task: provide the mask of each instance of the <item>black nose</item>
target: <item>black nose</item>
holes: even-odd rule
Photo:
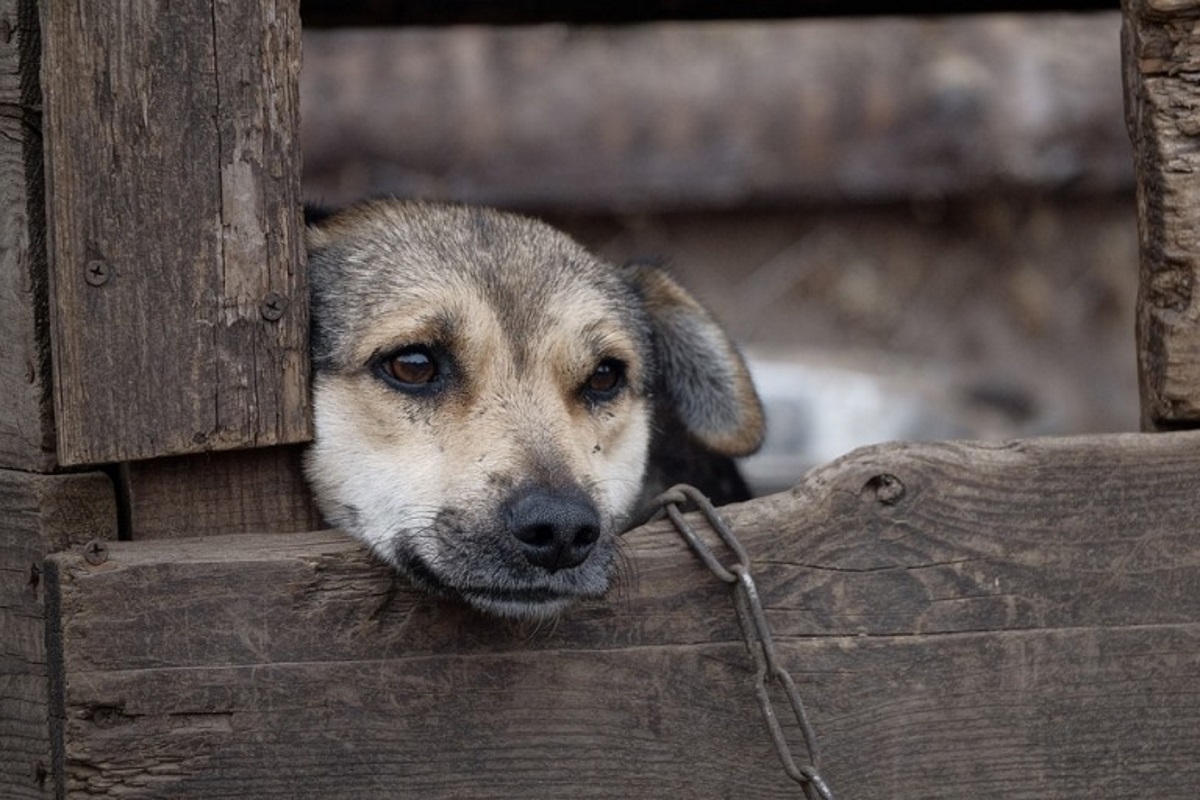
[[[590,500],[578,490],[552,490],[538,487],[519,491],[508,503],[505,517],[509,532],[515,537],[529,562],[551,571],[574,567],[586,560],[600,534],[600,521],[598,512]]]

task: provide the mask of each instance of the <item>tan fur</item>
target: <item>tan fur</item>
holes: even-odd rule
[[[639,276],[645,302],[652,317],[678,317],[693,321],[704,321],[703,325],[697,327],[708,340],[707,345],[715,352],[723,353],[722,362],[731,372],[725,379],[733,390],[737,420],[735,425],[715,426],[695,426],[691,432],[708,447],[719,453],[734,456],[750,455],[758,449],[765,433],[765,420],[761,404],[745,363],[706,309],[666,274],[656,270],[641,270]]]
[[[308,232],[314,304],[314,411],[317,435],[308,457],[308,475],[325,514],[426,588],[456,595],[489,612],[526,617],[557,613],[572,597],[596,595],[606,590],[613,563],[614,537],[629,523],[645,493],[644,480],[653,428],[662,412],[655,389],[664,378],[658,362],[686,361],[690,384],[702,385],[689,426],[700,443],[721,453],[748,452],[761,440],[761,411],[741,358],[705,311],[670,279],[650,271],[621,272],[599,262],[562,234],[530,220],[483,210],[374,201],[354,208]],[[429,347],[441,369],[438,391],[424,392],[384,379],[379,367],[391,354],[414,346]],[[549,562],[539,543],[526,541],[545,517],[547,529],[588,532],[594,517],[599,537],[580,564]],[[625,381],[620,392],[599,400],[585,388],[600,364],[622,363]],[[679,315],[684,345],[670,352],[670,335],[657,336],[658,314]],[[729,388],[703,389],[703,374],[710,368]]]

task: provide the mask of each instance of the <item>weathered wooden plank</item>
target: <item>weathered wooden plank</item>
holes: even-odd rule
[[[307,378],[307,308],[299,207],[298,112],[299,25],[295,0],[245,4],[203,0],[169,3],[103,2],[42,4],[47,183],[53,301],[51,310],[59,459],[65,464],[108,462],[305,440],[310,435],[305,403]]]
[[[1143,425],[1147,430],[1200,426],[1200,250],[1200,191],[1195,174],[1200,168],[1196,109],[1200,104],[1200,86],[1194,77],[1200,60],[1200,3],[1184,0],[1125,0],[1123,38],[1127,126],[1135,148],[1140,246],[1140,286],[1136,326]]]
[[[50,392],[49,329],[46,308],[48,290],[44,242],[44,200],[42,179],[41,104],[39,84],[40,46],[36,6],[21,0],[0,0],[0,396],[0,467],[44,471],[55,465],[53,407]]]
[[[127,465],[124,483],[128,497],[130,538],[137,540],[167,537],[192,537],[219,534],[306,531],[320,527],[321,519],[304,479],[302,469],[303,446],[281,446],[248,450],[200,454],[134,462]]]
[[[111,538],[117,533],[114,494],[110,481],[102,473],[49,476],[0,469],[0,796],[15,800],[50,797],[51,752],[48,725],[47,665],[44,638],[45,627],[41,571],[45,554],[95,538]]]
[[[1194,482],[1200,471],[1200,433],[1163,436],[1131,435],[1024,441],[1005,445],[967,444],[894,445],[869,449],[810,475],[793,491],[725,509],[760,564],[757,578],[779,632],[797,636],[934,634],[988,630],[1193,622],[1200,617],[1200,554],[1194,544],[1200,521]],[[229,664],[433,655],[510,646],[512,632],[504,626],[473,627],[471,614],[393,585],[390,570],[363,559],[358,545],[334,531],[278,536],[232,536],[112,545],[110,563],[95,568],[76,563],[78,588],[95,586],[72,618],[73,631],[90,642],[76,665],[91,670],[155,668],[166,653],[180,666],[198,666],[212,659]],[[581,608],[555,624],[558,635],[606,647],[722,640],[735,636],[736,625],[723,611],[724,590],[689,561],[684,546],[660,524],[628,533],[629,563],[611,601]],[[127,603],[132,595],[145,605],[136,642],[127,641]],[[874,493],[880,475],[892,475],[903,494],[884,503]],[[254,598],[251,610],[229,598]],[[263,639],[256,630],[287,632]]]
[[[305,26],[434,25],[459,24],[484,24],[501,25],[564,22],[579,24],[605,24],[646,22],[666,19],[694,21],[764,19],[788,19],[820,16],[981,13],[1062,10],[1084,11],[1117,7],[1117,0],[1059,0],[1049,3],[1032,0],[906,0],[902,2],[877,2],[870,0],[805,0],[801,2],[782,2],[778,0],[748,0],[735,5],[715,0],[656,0],[652,2],[577,2],[551,4],[534,0],[518,0],[499,4],[474,0],[444,0],[434,3],[375,3],[340,0],[302,0]]]
[[[320,202],[336,203],[383,192],[538,209],[640,210],[744,208],[748,204],[908,201],[1013,189],[1127,191],[1133,183],[1128,137],[1122,122],[1118,14],[993,19],[843,20],[770,25],[644,26],[628,29],[539,27],[503,30],[478,28],[306,32],[302,95],[310,112],[303,117],[305,188]]]
[[[583,649],[523,650],[517,639],[509,652],[422,658],[80,674],[72,680],[65,724],[67,796],[208,798],[351,797],[507,798],[520,797],[797,797],[801,794],[782,774],[755,703],[743,644],[705,644],[592,651]],[[784,639],[780,654],[795,672],[821,741],[824,775],[843,797],[955,798],[1193,797],[1200,774],[1200,709],[1193,680],[1200,663],[1200,624],[1143,628],[987,633],[946,636]]]
[[[753,705],[748,666],[725,591],[661,522],[629,533],[626,578],[610,599],[576,608],[555,624],[536,629],[493,621],[395,585],[393,575],[336,532],[114,543],[107,563],[92,566],[76,554],[57,554],[46,565],[59,623],[53,638],[64,691],[56,722],[68,792],[127,792],[132,796],[290,796],[301,786],[323,796],[388,796],[400,785],[417,796],[492,797],[578,793],[588,796],[778,796],[786,787]],[[724,510],[752,554],[769,618],[806,699],[827,755],[825,771],[845,797],[1078,797],[1104,790],[1117,796],[1185,797],[1200,778],[1200,706],[1193,680],[1200,663],[1200,561],[1193,543],[1200,517],[1194,501],[1200,434],[1175,433],[979,444],[892,445],[864,450],[808,475],[794,491]]]

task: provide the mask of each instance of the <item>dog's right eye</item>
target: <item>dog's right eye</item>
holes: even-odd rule
[[[390,385],[405,391],[428,391],[436,388],[442,379],[438,361],[430,350],[424,346],[412,346],[383,357],[377,363],[376,372]]]

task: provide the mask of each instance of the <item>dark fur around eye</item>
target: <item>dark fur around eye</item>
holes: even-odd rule
[[[448,360],[434,348],[424,345],[411,345],[379,355],[371,361],[371,372],[390,387],[407,394],[418,395],[434,394],[441,391],[446,383]]]
[[[583,397],[589,404],[600,404],[608,402],[616,398],[626,386],[626,366],[624,362],[613,358],[606,358],[601,361],[585,382],[581,391]]]

